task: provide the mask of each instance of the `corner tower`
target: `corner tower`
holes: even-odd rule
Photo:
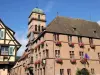
[[[32,40],[34,40],[39,34],[40,33],[43,31],[44,27],[46,27],[46,18],[44,13],[42,9],[36,8],[34,8],[31,13],[29,17],[28,28],[28,37],[29,41]]]

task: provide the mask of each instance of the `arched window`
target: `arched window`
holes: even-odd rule
[[[38,27],[38,31],[40,31],[40,24]]]
[[[41,26],[43,32],[44,28],[42,25],[42,28]]]
[[[40,20],[40,15],[38,15],[38,19]]]
[[[35,31],[37,31],[37,25],[35,25]]]

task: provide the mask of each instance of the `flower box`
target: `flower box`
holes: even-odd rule
[[[84,47],[84,43],[80,42],[79,45],[80,47]]]
[[[56,43],[56,46],[61,46],[61,42],[59,41],[54,42]]]
[[[76,59],[72,59],[74,58],[70,59],[70,61],[72,64],[76,64]]]
[[[70,42],[69,43],[68,42],[69,46],[74,47],[74,43]]]
[[[63,62],[61,58],[57,58],[56,61],[58,63],[62,64]]]
[[[87,62],[87,58],[81,58],[80,62],[83,64],[85,64]]]
[[[28,70],[33,70],[33,67],[28,67]]]
[[[90,43],[90,47],[93,49],[95,49],[95,45],[91,44]]]
[[[33,64],[37,65],[39,63],[37,61]]]
[[[37,64],[40,64],[41,62],[41,60],[39,60],[38,59]]]

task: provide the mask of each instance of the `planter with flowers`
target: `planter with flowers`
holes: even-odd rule
[[[95,45],[94,44],[90,44],[90,47],[93,49],[95,49]]]
[[[82,64],[86,64],[87,60],[87,58],[81,58],[80,61]]]
[[[46,59],[42,59],[42,62],[41,62],[44,67],[46,64]]]
[[[57,41],[55,42],[56,46],[62,47],[60,46],[62,46],[61,41]]]
[[[80,41],[79,46],[83,48],[84,47],[84,43],[81,42]]]
[[[39,60],[38,59],[37,64],[41,64],[41,60]]]
[[[74,47],[74,43],[72,42],[67,43],[70,45],[68,46]]]
[[[36,60],[34,64],[37,65],[38,63]]]
[[[24,68],[26,72],[28,69],[28,67],[26,66]]]
[[[60,58],[56,58],[56,62],[60,64],[64,63],[62,62],[64,61]]]
[[[33,67],[28,67],[28,70],[33,70]]]
[[[70,61],[72,64],[76,64],[76,59],[72,58],[71,57]]]

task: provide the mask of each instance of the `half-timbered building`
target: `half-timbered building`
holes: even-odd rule
[[[16,59],[16,55],[18,50],[21,46],[21,44],[16,40],[14,36],[15,34],[15,32],[4,24],[2,20],[0,18],[0,75],[7,75],[9,73],[10,69],[14,64]]]

